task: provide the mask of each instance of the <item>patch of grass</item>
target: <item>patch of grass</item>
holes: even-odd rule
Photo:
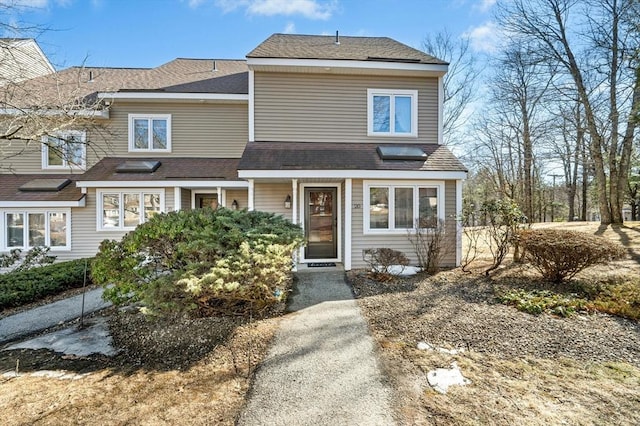
[[[551,313],[563,317],[567,317],[581,311],[596,311],[636,320],[640,320],[640,278],[628,278],[621,280],[608,280],[586,282],[578,281],[567,283],[564,288],[571,291],[562,291],[562,286],[553,286],[553,290],[514,287],[507,289],[497,290],[497,300],[504,304],[514,306],[521,311],[536,315],[544,313]]]
[[[514,289],[498,295],[498,300],[502,303],[515,306],[519,310],[532,314],[537,315],[547,312],[564,317],[570,316],[579,311],[583,311],[588,306],[588,302],[574,294],[565,295],[554,293],[548,290],[536,290]]]

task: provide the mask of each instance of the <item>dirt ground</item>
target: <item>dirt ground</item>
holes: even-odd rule
[[[396,393],[395,414],[403,425],[495,424],[500,425],[524,424],[529,425],[565,424],[578,425],[605,424],[640,425],[640,327],[638,322],[600,314],[580,314],[566,319],[548,315],[534,316],[495,302],[493,287],[525,278],[531,271],[506,266],[490,279],[479,275],[479,266],[472,275],[456,270],[442,272],[432,277],[419,277],[381,284],[369,280],[361,270],[348,274],[363,312],[380,347],[380,358]],[[69,357],[47,351],[0,351],[0,373],[19,371],[18,377],[0,375],[0,423],[8,425],[43,424],[157,425],[168,424],[233,425],[245,400],[254,369],[263,357],[279,323],[278,317],[247,322],[236,318],[189,319],[177,318],[151,323],[135,313],[114,314],[111,324],[114,340],[121,351],[116,357]],[[588,272],[604,278],[628,274],[640,274],[640,226],[601,229],[597,224],[568,224],[570,228],[596,233],[621,241],[629,251],[629,259]],[[472,385],[450,388],[447,394],[438,394],[427,384],[427,371],[448,366],[455,360]],[[449,349],[465,349],[457,355],[417,349],[418,341]],[[34,371],[65,370],[67,377],[33,376]]]
[[[236,318],[213,318],[199,319],[175,318],[151,322],[135,312],[106,312],[102,315],[111,315],[110,332],[120,353],[114,357],[99,356],[79,357],[62,355],[45,350],[19,350],[0,352],[0,372],[19,372],[18,376],[10,375],[0,376],[0,422],[4,425],[66,425],[70,424],[113,425],[135,424],[148,425],[173,425],[178,424],[201,425],[233,425],[244,403],[254,369],[265,355],[270,341],[278,325],[278,318],[249,321]],[[65,371],[65,377],[42,376],[42,370]]]
[[[373,282],[363,271],[352,271],[349,276],[363,312],[378,343],[383,364],[396,392],[395,410],[401,424],[448,425],[452,424],[479,425],[546,425],[550,424],[599,425],[607,424],[640,425],[640,326],[638,322],[601,314],[578,314],[566,319],[546,314],[535,316],[497,303],[494,290],[498,286],[508,286],[533,276],[534,272],[524,266],[507,266],[489,278],[481,276],[482,256],[470,275],[458,269],[442,272],[434,276],[384,283]],[[620,242],[629,250],[629,258],[607,266],[589,269],[576,278],[587,280],[610,280],[615,277],[640,275],[640,225],[618,228],[600,227],[596,224],[569,224],[568,228],[598,234]],[[434,391],[427,382],[427,373],[437,368],[448,368],[455,361],[465,377],[473,382],[467,386],[452,386],[446,395]],[[435,350],[418,350],[419,341],[444,349],[463,349],[459,354],[452,355]],[[567,228],[567,224],[543,225]]]

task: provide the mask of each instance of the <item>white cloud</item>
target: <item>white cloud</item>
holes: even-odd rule
[[[300,15],[309,19],[324,20],[329,19],[332,15],[336,8],[337,0],[326,1],[316,0],[216,0],[215,4],[222,9],[225,13],[234,11],[238,9],[245,9],[246,13],[250,15],[255,15],[270,16],[283,15],[287,16]],[[201,0],[189,0],[192,2],[197,2]]]
[[[475,6],[476,9],[483,13],[487,12],[494,6],[497,1],[498,0],[479,0],[479,1]]]
[[[295,23],[291,22],[288,22],[283,31],[283,33],[288,34],[295,34],[296,32],[296,30]]]
[[[471,46],[475,51],[489,53],[495,52],[498,48],[502,37],[502,32],[494,22],[488,22],[480,26],[471,28],[464,33],[462,36],[469,37]]]
[[[189,7],[194,8],[196,8],[202,4],[206,0],[188,0],[188,3]]]

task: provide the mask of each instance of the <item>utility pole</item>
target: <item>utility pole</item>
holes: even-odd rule
[[[552,177],[553,181],[552,191],[551,196],[551,222],[554,222],[554,207],[555,199],[556,179],[557,177],[561,177],[564,175],[556,174],[551,174],[550,176]]]

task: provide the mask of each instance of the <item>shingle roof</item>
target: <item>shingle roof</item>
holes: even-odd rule
[[[44,178],[54,180],[66,179],[77,180],[80,175],[36,174],[0,174],[0,201],[10,201],[17,202],[26,201],[31,202],[35,201],[46,202],[53,202],[51,201],[63,202],[80,201],[84,196],[79,188],[77,188],[73,182],[65,186],[59,191],[21,191],[20,187],[32,181]]]
[[[208,180],[238,180],[237,171],[239,159],[211,158],[152,158],[108,157],[101,160],[75,180],[82,181],[153,181],[189,179]],[[117,172],[116,168],[123,163],[130,160],[145,161],[159,161],[161,166],[151,173],[125,173]]]
[[[58,107],[77,99],[94,99],[97,92],[139,91],[197,93],[248,94],[248,69],[245,60],[184,59],[179,58],[155,68],[71,67],[56,73],[26,81],[17,85],[10,91],[3,91],[4,98],[0,102],[10,107],[32,107],[46,105],[54,105]]]
[[[285,34],[274,34],[248,54],[248,58],[310,59],[402,62],[444,65],[448,63],[387,37],[361,37],[339,36],[339,44],[337,44],[335,36],[298,35]]]
[[[420,147],[427,155],[426,161],[407,160],[381,160],[377,152],[377,147],[386,144],[360,143],[302,143],[280,142],[249,142],[246,147],[239,165],[239,170],[395,170],[418,171],[467,171],[466,167],[444,146],[432,144],[398,144],[403,146]]]

